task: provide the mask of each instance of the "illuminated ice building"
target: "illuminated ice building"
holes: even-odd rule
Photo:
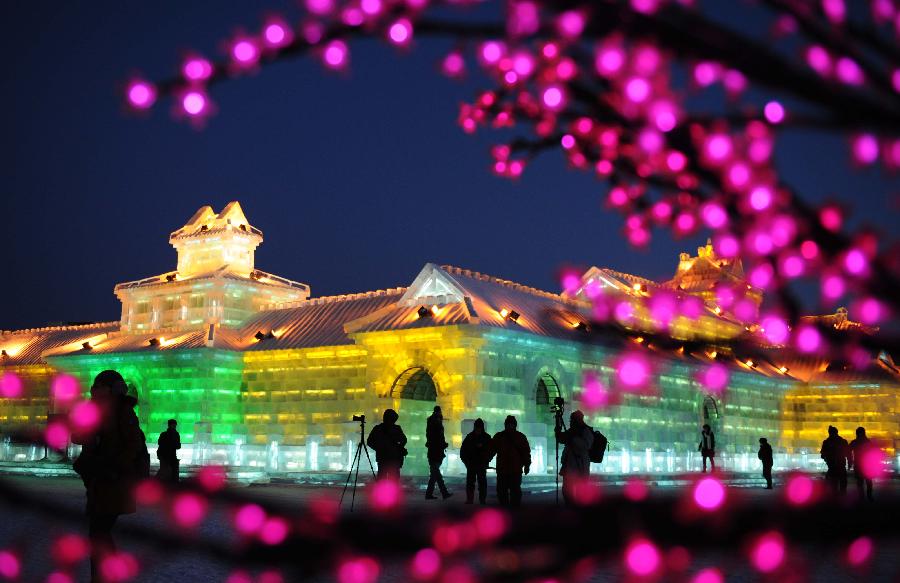
[[[141,425],[152,443],[171,417],[178,420],[183,441],[182,464],[217,463],[269,472],[344,470],[359,438],[355,413],[377,421],[386,407],[396,409],[410,441],[405,473],[424,473],[424,419],[438,403],[443,409],[450,447],[447,472],[461,470],[456,453],[474,418],[483,417],[490,432],[499,430],[506,415],[513,413],[532,444],[535,473],[553,473],[552,401],[561,395],[570,407],[584,406],[585,385],[609,389],[614,402],[589,416],[589,422],[607,434],[611,447],[604,464],[594,471],[614,473],[670,473],[698,468],[698,431],[704,422],[714,426],[721,464],[727,469],[756,471],[757,438],[766,435],[775,446],[780,467],[815,466],[827,424],[836,424],[848,438],[857,425],[866,425],[871,437],[894,440],[900,432],[899,372],[885,353],[873,359],[869,371],[849,372],[828,362],[790,358],[782,347],[761,346],[751,354],[735,354],[728,341],[748,334],[747,325],[717,303],[716,287],[724,284],[746,288],[744,299],[757,308],[762,293],[745,285],[740,262],[718,258],[710,244],[700,248],[696,257],[682,252],[673,279],[660,283],[608,269],[592,268],[582,275],[576,292],[559,295],[460,268],[426,264],[407,287],[328,297],[313,297],[308,286],[257,270],[253,256],[263,233],[250,225],[237,201],[218,213],[205,206],[169,237],[179,256],[175,271],[114,286],[123,308],[116,322],[2,332],[0,366],[23,381],[20,397],[0,399],[0,427],[8,436],[43,429],[49,415],[66,413],[50,397],[51,382],[59,373],[76,377],[85,391],[99,370],[119,369],[138,396]],[[650,299],[694,296],[697,313],[673,317],[663,338],[655,334]],[[616,310],[630,304],[633,313],[623,328],[597,325],[598,304],[586,299],[595,293]],[[8,439],[0,445],[0,459],[29,461],[44,457],[43,448]],[[620,371],[633,357],[646,368],[650,384],[640,391],[627,390]],[[727,389],[712,394],[697,380],[715,362],[728,371]],[[832,317],[836,327],[853,325],[842,312]]]

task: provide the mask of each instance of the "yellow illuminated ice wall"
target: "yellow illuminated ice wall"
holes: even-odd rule
[[[758,437],[767,436],[776,448],[781,466],[816,466],[816,450],[828,423],[839,423],[844,434],[864,423],[873,437],[896,437],[900,420],[896,366],[883,359],[879,374],[850,379],[803,376],[794,362],[787,371],[777,349],[759,349],[768,356],[751,361],[730,349],[727,341],[748,331],[746,323],[717,307],[714,290],[717,279],[733,281],[742,275],[739,262],[717,259],[710,244],[699,249],[696,258],[682,254],[674,279],[661,284],[607,269],[591,268],[582,276],[580,289],[561,296],[463,269],[427,264],[408,287],[315,299],[307,286],[257,270],[253,256],[263,234],[248,223],[239,204],[231,202],[220,214],[205,206],[169,238],[179,255],[176,271],[115,286],[123,308],[120,322],[11,332],[0,335],[2,369],[20,374],[27,388],[19,399],[0,399],[0,427],[8,436],[41,429],[49,413],[63,413],[48,396],[51,375],[61,371],[75,375],[86,389],[95,373],[110,367],[121,371],[138,396],[140,421],[151,443],[170,417],[178,420],[185,447],[181,454],[186,465],[213,462],[274,472],[345,470],[360,436],[353,415],[366,414],[368,431],[387,407],[395,408],[410,440],[405,472],[424,473],[424,421],[436,404],[442,406],[449,447],[446,471],[461,471],[456,451],[475,418],[484,418],[489,431],[501,430],[504,417],[514,414],[531,442],[535,472],[553,472],[552,400],[563,396],[569,409],[579,405],[586,372],[595,375],[607,388],[616,386],[616,362],[625,351],[642,353],[652,364],[654,381],[648,393],[623,395],[621,403],[588,417],[611,441],[606,463],[594,470],[613,473],[682,471],[697,467],[698,427],[709,422],[716,430],[721,465],[738,471],[754,469]],[[656,293],[694,294],[703,301],[698,319],[675,318],[666,340],[650,340],[655,325],[645,305]],[[591,305],[584,296],[591,286],[634,305],[634,320],[621,332],[591,330]],[[729,388],[721,397],[706,393],[694,377],[715,360],[731,369]],[[41,448],[8,442],[0,450],[0,458],[27,460],[43,457]],[[762,294],[749,288],[747,294],[758,305]]]

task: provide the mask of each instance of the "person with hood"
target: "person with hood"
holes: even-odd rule
[[[144,436],[134,409],[138,400],[128,394],[128,387],[120,374],[112,369],[97,374],[91,388],[91,401],[99,408],[100,418],[97,426],[86,432],[73,434],[73,442],[82,445],[82,450],[73,467],[82,479],[86,489],[88,528],[91,545],[91,581],[103,581],[99,568],[102,558],[116,549],[111,531],[120,515],[135,513],[136,507],[133,491],[138,481],[149,474],[149,457]]]
[[[378,468],[377,479],[386,477],[399,478],[404,458],[408,453],[405,447],[407,439],[400,426],[396,423],[399,418],[397,412],[392,409],[386,409],[383,414],[383,422],[374,426],[370,432],[366,442],[368,446],[375,451]]]
[[[446,487],[441,473],[440,466],[445,456],[445,451],[449,444],[446,442],[444,433],[442,411],[440,406],[435,406],[432,415],[428,417],[426,427],[426,447],[430,473],[425,495],[425,499],[437,499],[433,494],[435,485],[439,487],[443,500],[453,496]]]
[[[827,468],[826,479],[834,493],[842,495],[846,493],[847,483],[847,459],[849,455],[849,446],[846,440],[840,436],[837,428],[833,426],[828,426],[828,436],[823,442],[820,451],[821,458],[825,461]]]
[[[497,493],[500,506],[520,507],[522,494],[521,488],[522,476],[529,474],[531,462],[530,446],[525,435],[517,430],[517,419],[510,414],[504,421],[504,430],[495,434],[491,441],[488,461],[496,455]]]
[[[479,418],[474,421],[473,430],[464,438],[460,450],[460,459],[466,468],[466,504],[473,504],[476,482],[478,487],[479,503],[483,505],[486,503],[487,487],[487,480],[486,473],[489,462],[489,457],[491,438],[485,429],[484,421]]]
[[[167,430],[159,435],[158,442],[157,457],[160,462],[160,466],[157,476],[161,481],[173,483],[177,483],[179,479],[179,460],[176,452],[181,448],[180,435],[177,430],[177,420],[173,419],[169,419],[167,423]]]
[[[556,440],[565,446],[561,455],[559,473],[563,478],[563,497],[566,504],[571,506],[577,499],[578,489],[580,485],[588,479],[590,471],[590,451],[594,438],[593,430],[585,424],[583,411],[577,410],[570,413],[570,427],[565,430],[559,424],[555,427]]]
[[[864,495],[863,488],[864,482],[866,489],[866,496],[869,501],[873,501],[873,480],[869,477],[865,476],[860,466],[863,457],[868,450],[874,446],[867,436],[864,426],[856,428],[856,438],[850,442],[849,447],[850,453],[849,464],[849,468],[853,470],[857,485],[859,499],[863,500]]]
[[[758,458],[761,462],[762,466],[762,474],[765,479],[767,484],[766,489],[772,489],[772,478],[773,456],[773,451],[771,445],[768,443],[767,438],[760,437],[759,440],[760,447],[758,453]]]
[[[711,429],[710,425],[704,424],[702,427],[701,438],[698,449],[701,453],[702,459],[702,472],[706,474],[707,463],[707,459],[710,461],[711,471],[715,472],[715,462],[714,458],[715,454],[715,436]]]

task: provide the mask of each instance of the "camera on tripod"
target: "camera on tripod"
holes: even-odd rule
[[[564,428],[564,424],[563,417],[565,402],[564,397],[558,396],[553,399],[553,403],[550,407],[550,411],[555,415],[556,427],[559,428]]]
[[[364,414],[362,415],[353,415],[352,420],[352,421],[357,422],[365,422],[366,418]]]

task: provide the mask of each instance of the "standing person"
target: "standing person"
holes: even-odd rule
[[[99,569],[102,558],[116,549],[112,533],[115,523],[120,515],[134,513],[136,509],[133,492],[136,482],[143,477],[148,470],[149,457],[144,437],[134,410],[137,400],[127,394],[128,389],[122,376],[117,371],[107,370],[97,375],[91,388],[91,401],[97,405],[100,411],[99,425],[90,433],[73,435],[74,442],[84,446],[73,467],[85,484],[87,501],[86,508],[91,546],[91,581],[98,582],[103,580]]]
[[[832,492],[842,495],[846,494],[847,482],[847,460],[849,453],[849,446],[846,440],[840,436],[837,428],[833,426],[828,426],[828,437],[823,441],[820,452],[821,457],[825,462],[827,467],[826,478],[831,488]]]
[[[430,473],[425,495],[425,499],[437,499],[433,494],[436,483],[444,500],[452,496],[446,487],[441,473],[440,466],[445,456],[445,451],[449,444],[445,440],[441,406],[435,406],[432,415],[427,419],[426,430],[426,447]]]
[[[772,489],[772,478],[773,456],[773,451],[771,445],[768,443],[767,438],[759,438],[760,448],[759,447],[758,457],[762,464],[762,474],[765,479],[767,484],[766,489]]]
[[[856,430],[856,438],[850,442],[849,447],[850,452],[849,467],[853,469],[858,491],[859,499],[862,500],[864,496],[863,489],[863,485],[865,482],[866,490],[866,496],[869,501],[873,501],[873,480],[865,476],[860,466],[863,456],[867,450],[873,446],[867,435],[864,427],[858,427]]]
[[[589,454],[594,438],[593,430],[585,424],[583,411],[577,410],[570,413],[570,425],[567,430],[563,430],[559,423],[555,428],[555,432],[558,442],[565,445],[561,457],[559,473],[563,478],[563,495],[566,505],[573,505],[577,500],[578,487],[588,479],[590,471],[590,458]],[[558,418],[561,424],[561,414]]]
[[[167,430],[159,435],[158,442],[157,457],[160,462],[160,466],[157,476],[160,480],[166,482],[177,483],[179,479],[179,460],[176,453],[181,447],[180,436],[177,430],[177,421],[174,419],[169,419],[167,423]]]
[[[702,459],[702,472],[706,474],[707,463],[707,459],[709,460],[711,467],[711,471],[715,472],[715,462],[714,458],[715,454],[715,437],[709,424],[704,424],[702,427],[701,438],[698,449],[701,453]]]
[[[368,446],[375,451],[378,468],[377,479],[388,477],[399,479],[404,458],[408,453],[405,447],[407,439],[400,426],[396,424],[400,416],[392,409],[386,409],[383,414],[383,422],[373,427],[366,442]]]
[[[476,481],[478,486],[479,502],[482,506],[486,503],[487,485],[486,471],[489,463],[491,437],[487,434],[483,420],[479,418],[475,420],[473,429],[463,440],[460,450],[460,459],[466,467],[466,504],[473,504]]]
[[[519,507],[521,503],[521,486],[523,471],[526,476],[530,470],[531,459],[530,452],[530,446],[525,435],[517,430],[517,421],[514,416],[508,415],[504,423],[504,430],[495,434],[491,441],[488,461],[496,455],[497,490],[498,500],[501,506]]]

